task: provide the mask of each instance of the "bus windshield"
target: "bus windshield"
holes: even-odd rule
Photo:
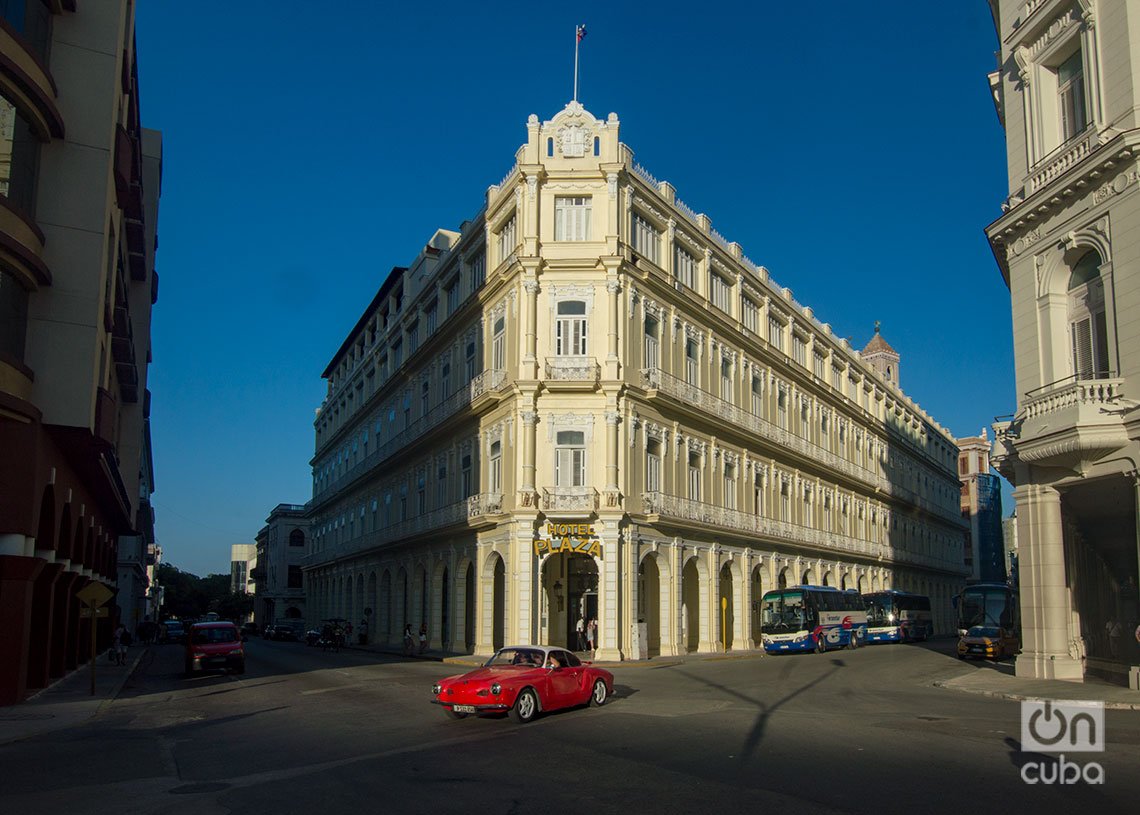
[[[868,626],[887,626],[897,623],[897,619],[894,610],[893,598],[889,595],[879,594],[865,595],[868,621]]]
[[[1005,629],[1013,628],[1015,624],[1010,591],[1004,586],[975,586],[966,588],[962,593],[959,603],[959,630],[967,630],[975,626],[998,627]]]
[[[797,590],[779,592],[772,592],[765,595],[763,599],[762,620],[761,633],[774,634],[795,632],[806,629],[803,593]]]

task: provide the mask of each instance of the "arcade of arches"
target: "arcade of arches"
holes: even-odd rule
[[[361,563],[324,564],[307,573],[310,615],[319,618],[345,617],[356,625],[365,621],[369,643],[399,645],[407,626],[416,641],[423,626],[430,650],[487,655],[503,645],[535,642],[584,650],[577,641],[576,622],[596,620],[598,659],[635,659],[674,654],[748,650],[758,647],[760,635],[759,601],[766,590],[809,583],[867,592],[892,588],[930,595],[937,633],[954,631],[951,599],[961,587],[961,577],[893,570],[888,567],[764,551],[669,540],[607,546],[602,557],[564,552],[535,556],[529,541],[503,542],[415,551]]]

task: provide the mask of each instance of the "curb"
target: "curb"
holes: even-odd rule
[[[932,687],[953,691],[1020,702],[1025,701],[1041,701],[1047,697],[1010,691],[1001,691],[978,688],[968,688],[953,686],[948,683],[954,680],[937,680],[932,683]],[[1105,709],[1140,711],[1140,702],[1136,703],[1121,702],[1102,700],[1104,705]]]

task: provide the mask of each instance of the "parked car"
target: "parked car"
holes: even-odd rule
[[[255,636],[259,634],[259,627],[257,623],[253,622],[247,622],[242,625],[240,630],[244,636]]]
[[[206,622],[195,624],[189,629],[186,646],[185,671],[188,675],[207,670],[230,670],[241,675],[245,670],[245,656],[242,638],[235,624],[231,622]]]
[[[958,659],[964,659],[968,657],[979,658],[1000,659],[1017,653],[1019,649],[1019,643],[1017,637],[999,627],[975,626],[967,630],[966,634],[960,637],[957,649]]]
[[[581,661],[566,649],[544,646],[512,646],[501,649],[481,667],[473,671],[441,680],[432,687],[433,703],[441,705],[450,717],[460,719],[472,714],[506,713],[518,723],[529,722],[540,712],[586,704],[602,706],[613,693],[613,677],[610,672]]]
[[[160,628],[159,637],[160,641],[168,643],[185,643],[186,639],[186,632],[181,621],[174,619],[169,619],[160,624]]]
[[[272,639],[282,641],[301,641],[303,634],[303,623],[294,624],[277,622],[273,628]]]

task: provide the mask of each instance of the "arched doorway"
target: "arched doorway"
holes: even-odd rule
[[[505,594],[505,565],[499,553],[493,553],[491,557],[492,561],[492,593],[491,644],[494,651],[504,647],[506,601]]]
[[[547,622],[545,632],[547,643],[578,651],[585,650],[586,642],[579,643],[576,630],[579,619],[586,625],[598,618],[598,570],[596,561],[590,555],[561,552],[547,556],[542,565],[542,580],[545,596]]]
[[[777,589],[784,589],[788,587],[789,568],[785,567],[780,572],[777,578]]]
[[[467,652],[474,652],[476,640],[475,634],[476,588],[474,564],[470,562],[466,566],[464,580],[465,584],[464,589],[465,606],[464,613],[464,644]]]
[[[866,575],[859,575],[857,587],[860,594],[864,594],[868,593],[868,583]]]
[[[732,563],[726,563],[719,572],[718,603],[715,612],[718,616],[717,624],[720,634],[718,638],[720,646],[726,652],[732,649],[734,640],[734,632],[736,616],[734,585]]]
[[[408,577],[405,569],[401,566],[397,573],[393,591],[393,639],[402,641],[403,634],[410,622],[409,616],[408,587]]]
[[[700,640],[702,611],[701,606],[701,572],[696,557],[691,557],[685,564],[682,571],[682,584],[681,647],[683,652],[695,652],[699,649]]]
[[[801,577],[800,585],[814,585],[814,572],[810,567],[804,571]]]
[[[649,658],[661,654],[661,578],[657,554],[651,551],[642,560],[639,566],[638,581],[638,607],[637,622],[645,625],[646,653]]]
[[[750,577],[750,591],[751,601],[749,635],[753,647],[759,647],[762,622],[762,600],[763,596],[762,567],[758,563],[752,570]]]

